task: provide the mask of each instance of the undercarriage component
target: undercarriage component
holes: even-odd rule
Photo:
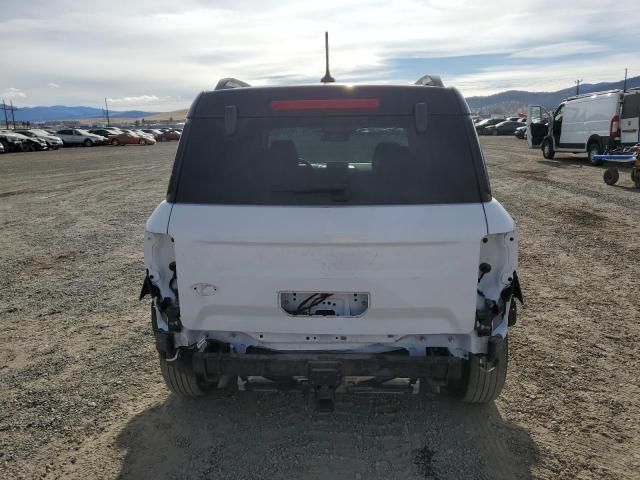
[[[506,341],[504,337],[497,335],[491,337],[488,342],[487,363],[486,367],[489,371],[494,368],[503,356],[504,348],[505,350]]]
[[[446,379],[459,374],[458,369],[462,360],[458,357],[442,356],[414,357],[389,354],[288,353],[270,354],[243,354],[212,352],[195,352],[192,356],[194,370],[199,374],[216,377],[226,375],[276,377],[289,376],[307,376],[310,362],[327,361],[340,362],[342,376],[404,377],[432,377],[440,379]]]
[[[336,390],[342,382],[341,362],[331,361],[312,361],[308,363],[308,372],[307,376],[309,386],[315,397],[316,407],[319,412],[331,412],[334,410]]]
[[[279,379],[288,379],[285,383],[286,389],[301,388],[313,394],[318,411],[329,412],[334,410],[336,391],[341,388],[348,377],[368,377],[365,382],[354,382],[354,388],[347,387],[349,391],[361,391],[377,387],[376,391],[390,390],[396,393],[414,391],[410,386],[389,385],[386,389],[384,383],[397,378],[409,378],[412,386],[419,377],[422,392],[438,392],[441,385],[446,385],[449,381],[458,382],[462,376],[463,360],[457,357],[443,355],[419,357],[393,354],[303,353],[239,354],[224,351],[212,352],[192,351],[180,347],[178,355],[183,366],[190,365],[194,373],[205,382],[214,380],[226,375],[243,378],[260,377],[273,380],[275,389]],[[301,381],[293,379],[307,379]]]

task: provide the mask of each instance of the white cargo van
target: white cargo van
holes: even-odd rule
[[[549,159],[553,158],[556,152],[580,153],[586,152],[591,163],[595,165],[600,164],[601,160],[593,159],[594,155],[602,154],[606,149],[614,146],[620,142],[620,117],[622,102],[625,95],[622,90],[611,90],[609,91],[585,94],[571,97],[562,102],[552,114],[548,113],[543,107],[531,105],[529,109],[527,124],[527,139],[529,148],[541,148],[544,157]],[[542,123],[545,116],[550,119],[548,126]]]

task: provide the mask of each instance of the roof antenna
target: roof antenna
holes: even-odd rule
[[[325,41],[326,71],[324,77],[320,80],[322,84],[323,83],[331,83],[335,82],[335,79],[330,75],[329,68],[329,52],[328,37],[328,33],[329,32],[325,31]]]

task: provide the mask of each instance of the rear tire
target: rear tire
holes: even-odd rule
[[[119,141],[117,139],[113,139],[111,142],[111,145],[116,146],[120,145],[119,144]]]
[[[492,133],[493,136],[497,136],[498,135],[498,131],[497,130],[493,130]]]
[[[138,145],[146,145],[146,143],[144,139],[140,139],[138,143],[140,144]]]
[[[88,139],[86,139],[83,143],[85,147],[92,147],[94,143],[93,142],[92,140]]]
[[[601,152],[601,148],[599,142],[595,141],[594,141],[588,145],[588,158],[591,165],[597,166],[602,165],[603,161],[602,160],[598,160],[593,158],[594,155],[599,155],[603,152]]]
[[[548,139],[543,142],[541,149],[542,149],[543,157],[546,159],[553,159],[555,155],[555,153],[551,140]]]
[[[508,362],[508,338],[505,338],[504,348],[500,356],[494,369],[490,371],[486,371],[480,364],[480,356],[473,354],[469,354],[469,359],[465,362],[462,381],[453,388],[454,393],[464,402],[469,403],[488,403],[496,399],[500,394],[505,384]]]
[[[182,397],[191,398],[199,397],[205,395],[211,387],[204,385],[192,371],[178,368],[173,364],[167,362],[165,358],[160,358],[160,364],[162,375],[166,385],[172,393]]]

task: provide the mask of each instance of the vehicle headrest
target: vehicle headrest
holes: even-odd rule
[[[395,165],[396,166],[400,163],[404,163],[410,160],[410,151],[408,147],[399,144],[395,142],[381,142],[376,145],[374,152],[372,164],[372,169],[391,168]]]
[[[391,157],[392,157],[397,153],[400,146],[397,142],[381,142],[376,145],[374,152],[373,159],[374,166],[378,161]]]
[[[284,165],[297,166],[299,161],[298,153],[294,142],[290,140],[276,140],[271,143],[271,145],[269,149],[271,160],[279,162]]]

